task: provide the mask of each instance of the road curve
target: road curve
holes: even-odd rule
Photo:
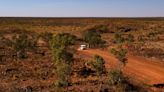
[[[124,69],[124,73],[130,77],[131,77],[136,80],[144,83],[152,85],[153,84],[164,84],[164,65],[162,65],[159,63],[147,60],[141,57],[133,56],[129,55],[128,58],[128,62],[125,67]],[[78,51],[82,54],[84,54],[88,56],[92,56],[96,54],[102,56],[104,58],[105,62],[105,66],[108,68],[115,67],[117,65],[118,61],[114,56],[107,51],[105,51],[97,49],[92,49],[90,50]]]

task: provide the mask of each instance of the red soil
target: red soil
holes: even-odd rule
[[[141,57],[134,56],[128,55],[128,61],[124,69],[124,73],[128,76],[132,78],[134,81],[138,81],[142,83],[145,83],[150,85],[155,84],[163,84],[164,82],[164,65],[161,65],[160,63],[147,60]],[[105,59],[106,63],[106,67],[108,68],[115,67],[117,65],[118,61],[114,56],[107,51],[103,51],[98,49],[94,49],[90,50],[78,51],[81,53],[88,56],[92,56],[96,54],[101,56]]]

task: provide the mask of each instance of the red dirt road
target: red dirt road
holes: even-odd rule
[[[124,69],[124,73],[128,76],[132,78],[133,80],[148,84],[163,84],[164,82],[164,65],[161,65],[161,64],[157,62],[149,61],[141,57],[137,57],[129,55],[128,58],[128,62],[125,67]],[[118,61],[113,55],[108,52],[110,51],[104,51],[96,49],[92,49],[94,50],[89,50],[79,51],[80,53],[88,56],[92,56],[96,54],[101,56],[105,59],[106,63],[107,64],[105,64],[107,68],[115,67],[117,65]]]

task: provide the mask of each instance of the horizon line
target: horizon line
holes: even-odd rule
[[[91,16],[87,17],[55,17],[41,16],[0,16],[0,18],[164,18],[164,16],[147,16],[149,17],[145,16],[141,17],[142,16],[136,17],[128,17],[130,16],[124,17],[89,17]]]

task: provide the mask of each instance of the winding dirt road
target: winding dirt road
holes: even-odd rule
[[[164,84],[164,65],[161,65],[160,63],[147,60],[141,57],[133,56],[129,55],[128,58],[128,62],[125,67],[124,69],[124,73],[135,80],[138,81],[151,85],[154,84]],[[91,49],[93,50],[89,50],[79,51],[80,53],[88,56],[92,56],[96,54],[101,56],[105,59],[106,63],[105,65],[107,68],[111,68],[116,66],[118,62],[118,60],[111,54],[107,51],[103,51],[98,49]]]

